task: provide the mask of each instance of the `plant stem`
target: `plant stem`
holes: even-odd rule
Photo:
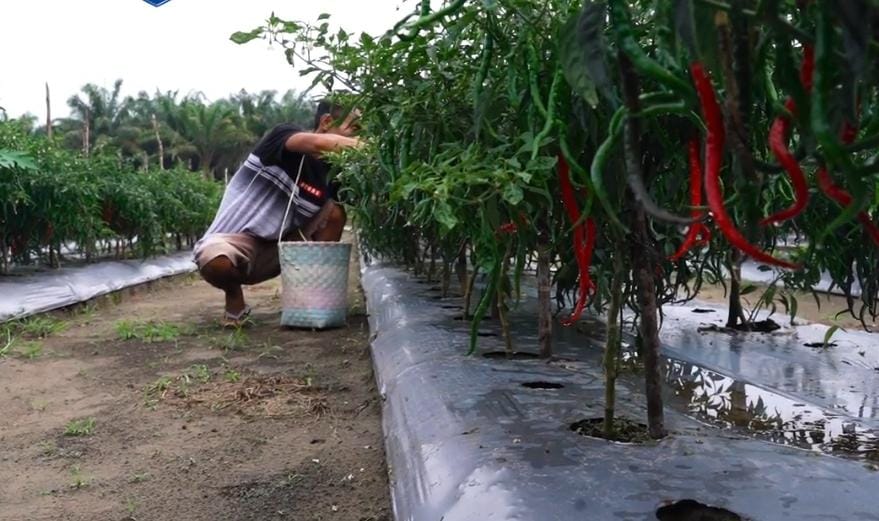
[[[541,358],[549,359],[552,355],[552,326],[551,303],[551,288],[550,271],[551,257],[548,233],[542,224],[538,237],[537,252],[538,317],[538,344]]]
[[[613,439],[614,435],[615,399],[615,384],[618,374],[618,365],[621,337],[621,329],[619,321],[622,304],[622,292],[623,278],[625,274],[622,259],[622,253],[618,249],[613,253],[614,259],[614,269],[610,288],[611,298],[607,314],[607,330],[604,357],[605,389],[605,400],[604,431],[606,439]]]
[[[505,342],[505,350],[508,356],[512,355],[514,351],[507,310],[506,303],[510,287],[508,279],[510,248],[509,246],[503,258],[500,278],[500,282],[497,287],[496,296],[497,300],[496,305],[497,312],[502,331],[502,335]]]

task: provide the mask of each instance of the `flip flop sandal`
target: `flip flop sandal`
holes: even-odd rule
[[[221,322],[222,327],[227,328],[239,328],[243,326],[247,323],[252,311],[252,306],[246,305],[244,309],[237,314],[233,314],[226,311]]]

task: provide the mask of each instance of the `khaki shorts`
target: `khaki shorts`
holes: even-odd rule
[[[200,241],[194,253],[195,261],[200,272],[206,264],[221,256],[228,258],[242,275],[240,284],[251,285],[260,283],[280,275],[280,267],[277,241],[264,239],[245,233],[215,233],[207,236]],[[334,203],[331,201],[324,205],[315,218],[300,230],[293,230],[284,240],[302,240],[302,236],[309,240],[319,230],[325,227]]]

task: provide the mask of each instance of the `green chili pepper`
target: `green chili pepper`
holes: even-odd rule
[[[484,88],[484,83],[489,73],[493,49],[493,38],[490,31],[486,30],[484,35],[481,64],[474,83],[474,92],[473,96],[474,102],[475,132],[477,140],[479,139],[483,119],[481,107],[482,103],[482,95]]]
[[[548,110],[540,96],[540,91],[538,83],[539,60],[538,59],[537,51],[533,45],[527,45],[528,59],[528,67],[529,85],[531,97],[533,103],[543,118],[548,118]]]
[[[543,129],[534,139],[531,158],[536,159],[539,154],[541,143],[551,132],[556,122],[556,112],[559,90],[559,86],[562,82],[563,76],[562,67],[558,66],[555,72],[550,90],[548,102],[547,101],[548,108],[545,116],[546,118]]]
[[[492,261],[492,266],[489,272],[489,279],[488,284],[474,313],[471,324],[470,347],[467,355],[469,356],[475,353],[477,346],[479,326],[484,316],[490,305],[492,298],[496,294],[502,269],[502,261],[496,253],[496,257]]]
[[[598,147],[591,166],[591,178],[593,191],[611,223],[627,234],[629,230],[623,224],[616,215],[616,211],[604,187],[603,174],[612,150],[622,135],[622,124],[625,119],[627,111],[625,107],[621,107],[614,114],[610,122],[607,139]]]
[[[609,0],[611,22],[620,50],[627,55],[638,72],[651,78],[687,99],[694,99],[694,92],[690,84],[666,69],[646,54],[640,46],[635,36],[627,6],[625,0]]]
[[[456,0],[445,8],[430,14],[423,15],[424,3],[419,11],[422,15],[419,19],[414,22],[409,29],[409,33],[405,35],[397,32],[398,38],[403,41],[411,41],[419,34],[420,30],[431,25],[447,16],[453,14],[463,6],[466,0]],[[397,31],[409,17],[398,23],[393,30]]]

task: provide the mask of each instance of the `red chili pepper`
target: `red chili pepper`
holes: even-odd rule
[[[708,131],[705,150],[705,185],[708,205],[718,227],[730,244],[756,260],[769,264],[791,269],[798,269],[797,265],[771,256],[750,243],[736,227],[724,206],[724,201],[720,178],[725,138],[724,124],[722,114],[716,98],[715,92],[701,62],[693,61],[689,67],[699,96]]]
[[[835,184],[831,176],[825,167],[820,167],[817,173],[818,184],[821,191],[831,199],[844,207],[849,206],[853,201],[851,194],[841,187]],[[862,211],[857,215],[857,219],[861,222],[868,234],[876,245],[879,246],[879,226],[876,225],[868,213]],[[844,143],[849,144],[854,141],[857,134],[857,128],[846,121],[844,124],[842,132],[842,139]]]
[[[690,176],[690,202],[692,207],[691,214],[693,219],[701,219],[701,211],[697,208],[702,205],[702,169],[700,157],[700,144],[699,139],[694,137],[688,143],[688,153]],[[673,261],[678,261],[692,248],[701,244],[707,244],[711,238],[710,230],[701,222],[695,222],[690,226],[683,242],[680,247],[669,259]]]
[[[517,229],[516,223],[511,221],[506,223],[499,226],[498,231],[499,234],[512,234],[516,233]]]
[[[579,295],[574,309],[570,317],[561,320],[562,325],[569,326],[578,321],[585,308],[588,296],[596,290],[596,286],[589,273],[597,235],[597,229],[594,219],[588,217],[585,222],[578,225],[574,228],[574,249],[579,271]],[[569,166],[563,157],[559,154],[559,177],[563,204],[572,223],[580,222],[580,213],[576,200],[574,189],[569,176]]]
[[[794,203],[788,208],[771,215],[760,221],[760,225],[764,226],[775,223],[780,223],[800,215],[808,205],[810,195],[806,177],[793,154],[789,151],[787,143],[791,121],[785,116],[779,116],[774,120],[770,130],[769,139],[769,144],[773,154],[787,173],[794,187],[795,197]],[[807,93],[811,91],[814,66],[814,48],[807,44],[804,48],[804,57],[800,73],[801,82]],[[786,109],[793,114],[797,112],[796,104],[792,98],[788,98],[785,104]]]

